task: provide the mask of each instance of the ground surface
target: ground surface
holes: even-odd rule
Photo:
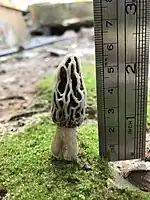
[[[40,122],[26,129],[23,134],[17,134],[12,137],[6,136],[0,140],[1,151],[0,152],[0,195],[5,192],[8,196],[7,198],[11,200],[49,200],[115,200],[149,200],[149,194],[138,191],[129,191],[122,189],[118,189],[114,187],[108,187],[107,183],[108,177],[111,181],[110,171],[109,171],[107,162],[102,160],[98,160],[98,146],[97,123],[94,121],[85,122],[78,132],[79,144],[79,156],[78,163],[63,163],[52,159],[50,151],[50,143],[55,132],[55,125],[50,122],[49,118],[43,118]]]
[[[52,159],[50,152],[50,144],[55,131],[55,126],[50,120],[49,112],[52,93],[55,70],[63,56],[55,57],[50,55],[49,50],[50,46],[30,51],[23,55],[14,56],[4,61],[1,60],[0,87],[1,96],[0,99],[0,133],[5,136],[0,138],[0,199],[7,194],[7,199],[23,200],[41,199],[45,200],[50,199],[54,200],[85,199],[94,200],[98,199],[115,200],[149,200],[149,194],[138,191],[130,191],[116,188],[113,184],[108,184],[108,180],[113,183],[107,162],[102,160],[98,160],[98,139],[97,135],[96,108],[95,68],[93,64],[94,60],[94,53],[93,30],[90,29],[79,33],[74,39],[57,43],[53,47],[65,50],[72,52],[77,51],[80,55],[82,60],[84,80],[87,90],[86,120],[84,124],[79,130],[79,158],[78,163],[60,163]],[[23,131],[16,135],[16,130]],[[10,131],[15,134],[6,135]],[[32,123],[26,128],[25,124]],[[149,145],[149,139],[147,139],[147,145]],[[147,138],[150,136],[147,133]]]

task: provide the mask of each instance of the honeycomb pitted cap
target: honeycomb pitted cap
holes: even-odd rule
[[[72,55],[67,55],[64,59],[59,65],[56,79],[52,103],[52,110],[51,110],[53,122],[60,126],[71,128],[76,127],[81,125],[84,119],[85,113],[85,103],[86,91],[81,71],[81,63],[79,57],[76,55],[70,54]]]

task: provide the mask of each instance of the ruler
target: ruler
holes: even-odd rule
[[[145,158],[146,127],[147,103],[148,72],[149,60],[149,39],[150,5],[150,0],[93,0],[94,8],[94,18],[95,36],[96,66],[97,88],[97,96],[98,116],[100,156],[105,157],[112,161],[119,160],[123,160]]]

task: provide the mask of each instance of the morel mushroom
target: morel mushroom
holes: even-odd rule
[[[58,68],[58,71],[54,89],[52,104],[52,118],[53,122],[57,124],[57,128],[56,133],[52,142],[52,153],[55,158],[62,160],[62,159],[70,161],[77,160],[78,148],[76,135],[76,131],[77,127],[81,125],[84,119],[85,111],[85,100],[86,92],[81,72],[81,63],[79,58],[75,55],[67,55],[64,59],[60,64]]]

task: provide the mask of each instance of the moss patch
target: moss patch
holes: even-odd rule
[[[53,160],[50,155],[50,146],[51,140],[55,132],[55,125],[50,122],[49,118],[43,118],[39,123],[26,129],[24,133],[11,136],[6,136],[0,139],[0,144],[1,148],[0,155],[0,183],[6,188],[10,195],[10,200],[46,200],[50,199],[55,200],[55,199],[64,200],[95,200],[99,199],[108,200],[133,200],[137,199],[141,200],[148,199],[144,193],[140,192],[135,192],[123,190],[115,191],[108,189],[106,182],[110,175],[107,162],[98,159],[98,147],[97,126],[97,122],[88,122],[81,127],[78,134],[79,136],[79,145],[80,149],[79,154],[79,163],[67,163]]]
[[[42,103],[46,105],[51,103],[53,92],[55,78],[53,74],[52,76],[44,77],[44,78],[40,80],[39,84],[37,86],[37,92],[39,99]]]

